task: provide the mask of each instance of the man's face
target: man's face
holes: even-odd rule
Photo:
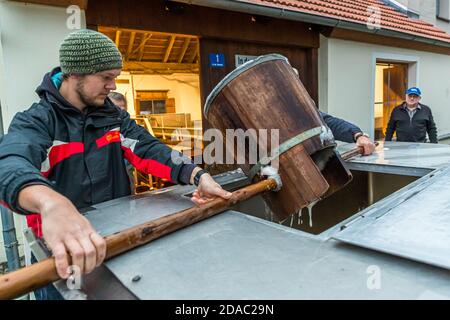
[[[78,82],[76,86],[76,90],[82,102],[88,106],[102,106],[108,94],[116,89],[115,81],[116,77],[120,74],[121,70],[119,69],[114,69],[112,70],[108,70],[89,75],[78,77]]]
[[[416,105],[420,102],[421,98],[421,97],[415,94],[407,94],[406,97],[406,102],[409,106],[413,106]]]

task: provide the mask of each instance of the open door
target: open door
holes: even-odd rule
[[[376,67],[377,69],[376,90],[375,94],[376,98],[375,105],[375,140],[381,140],[384,138],[390,116],[393,109],[404,101],[407,88],[408,78],[407,80],[408,64],[398,64],[382,62],[378,62]]]

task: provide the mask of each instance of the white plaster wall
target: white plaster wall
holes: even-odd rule
[[[4,126],[6,129],[15,113],[28,108],[38,98],[34,91],[40,83],[44,74],[58,65],[58,50],[61,42],[72,30],[67,27],[67,20],[70,15],[66,13],[66,9],[54,7],[21,3],[9,1],[0,1],[0,10],[1,53],[0,58],[0,96],[2,108]],[[81,11],[81,28],[85,27],[84,11]]]

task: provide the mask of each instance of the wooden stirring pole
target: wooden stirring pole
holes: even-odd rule
[[[362,147],[357,147],[341,154],[341,158],[344,160],[348,160],[358,155],[363,155],[364,153],[364,148]],[[374,142],[375,146],[377,147],[379,144],[378,142]]]

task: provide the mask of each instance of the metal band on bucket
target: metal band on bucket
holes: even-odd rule
[[[269,61],[276,60],[282,60],[286,62],[290,65],[290,64],[287,58],[279,54],[270,54],[266,55],[260,56],[243,64],[231,72],[220,81],[207,97],[204,107],[204,115],[207,120],[209,108],[212,102],[227,84],[244,72],[254,67],[259,64]]]
[[[273,153],[270,157],[268,155],[260,160],[250,169],[249,176],[250,181],[252,181],[256,174],[260,171],[263,166],[267,166],[271,161],[277,158],[282,154],[301,143],[317,135],[320,135],[323,131],[323,127],[316,127],[305,131],[281,144]]]

